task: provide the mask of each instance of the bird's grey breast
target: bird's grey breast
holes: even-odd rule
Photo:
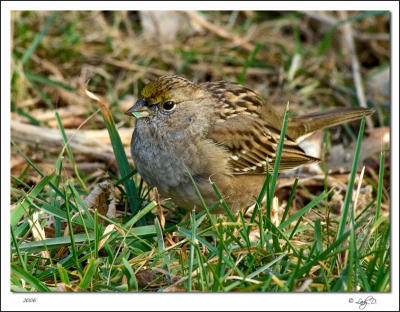
[[[132,157],[136,168],[144,180],[149,184],[158,188],[161,193],[168,194],[181,185],[190,183],[190,179],[185,169],[185,165],[181,156],[185,152],[180,145],[175,143],[171,146],[172,142],[163,137],[150,125],[138,120],[132,137],[131,148]]]

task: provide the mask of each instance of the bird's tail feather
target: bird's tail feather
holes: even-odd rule
[[[287,135],[292,139],[296,141],[301,141],[301,138],[317,130],[338,125],[362,118],[364,116],[368,116],[374,113],[374,109],[363,108],[357,107],[359,108],[348,108],[332,109],[320,112],[312,113],[299,116],[292,118],[288,121],[287,131]]]

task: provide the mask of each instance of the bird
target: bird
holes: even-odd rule
[[[149,83],[143,88],[136,104],[125,112],[128,116],[135,116],[136,122],[131,141],[131,155],[136,169],[144,181],[151,187],[155,187],[162,196],[170,199],[179,206],[188,210],[201,211],[204,207],[204,203],[209,207],[220,200],[212,186],[214,182],[232,213],[253,205],[264,183],[267,169],[273,169],[284,116],[254,91],[238,83],[223,81],[196,83],[176,75],[165,75]],[[355,120],[371,115],[374,111],[368,108],[352,107],[325,110],[289,118],[278,172],[282,172],[319,161],[319,159],[306,154],[298,143],[317,130]],[[211,213],[223,213],[224,209],[220,204]],[[196,192],[195,184],[202,198]]]

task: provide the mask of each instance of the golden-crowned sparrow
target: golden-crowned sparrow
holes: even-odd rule
[[[177,76],[163,76],[145,86],[139,99],[125,114],[137,116],[136,124],[131,143],[131,153],[137,170],[145,181],[151,186],[155,186],[162,195],[170,198],[177,204],[187,209],[201,209],[201,204],[188,173],[192,175],[207,205],[217,202],[217,197],[210,183],[215,182],[228,205],[234,212],[253,203],[261,188],[265,179],[266,160],[272,170],[274,165],[275,153],[278,144],[283,117],[279,114],[253,91],[239,84],[222,81],[196,84]],[[280,164],[280,172],[318,161],[318,159],[307,155],[297,144],[302,138],[316,130],[344,123],[373,113],[371,109],[357,108],[341,108],[289,118]],[[220,207],[212,212],[222,212]]]

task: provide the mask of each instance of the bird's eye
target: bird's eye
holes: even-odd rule
[[[169,111],[174,109],[176,105],[175,104],[175,103],[171,101],[167,101],[165,102],[164,102],[162,106],[163,106],[163,109]]]

